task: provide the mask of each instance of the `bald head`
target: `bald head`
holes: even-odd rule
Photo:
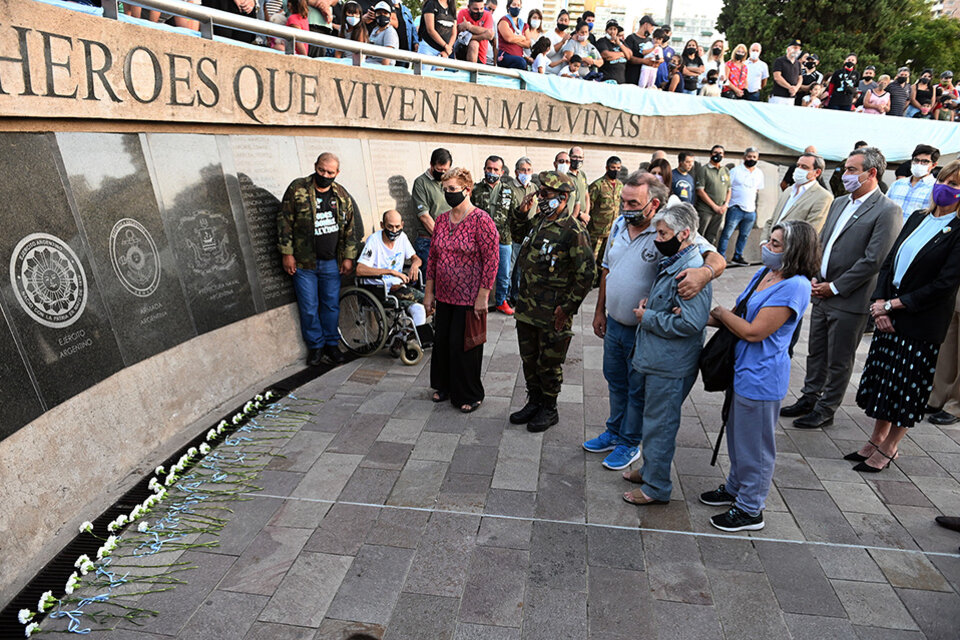
[[[817,153],[816,147],[813,145],[809,145],[804,149],[804,153],[807,154],[816,155]]]
[[[666,159],[667,155],[665,151],[661,150],[657,150],[653,152],[651,158],[651,162],[654,162],[660,159]]]
[[[384,212],[382,216],[382,222],[384,225],[393,224],[402,224],[402,218],[399,212],[391,209]]]

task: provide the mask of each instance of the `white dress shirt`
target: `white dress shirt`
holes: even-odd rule
[[[877,191],[878,187],[877,187],[855,200],[849,195],[850,200],[840,215],[834,227],[823,252],[821,268],[821,277],[825,282],[829,259],[834,243],[842,231],[864,201],[871,196]],[[836,296],[838,292],[831,281],[830,288]]]
[[[775,222],[775,224],[781,222],[787,215],[790,209],[800,197],[815,180],[811,180],[801,185],[794,184],[792,188],[792,192],[782,210],[779,217]]]

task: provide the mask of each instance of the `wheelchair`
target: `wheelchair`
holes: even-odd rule
[[[361,357],[367,357],[380,352],[386,345],[392,357],[398,357],[406,365],[412,366],[419,363],[423,356],[423,345],[413,318],[408,311],[402,307],[399,299],[390,293],[389,285],[358,284],[342,289],[340,296],[339,331],[341,342],[347,350]]]

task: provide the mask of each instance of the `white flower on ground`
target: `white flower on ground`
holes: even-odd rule
[[[202,455],[206,455],[210,453],[211,449],[211,447],[206,443],[204,443],[200,445],[199,450]]]
[[[255,412],[255,407],[253,403],[248,401],[244,406],[242,411],[246,414]]]
[[[92,532],[93,528],[93,524],[88,521],[84,521],[79,527],[79,532],[81,533],[88,532],[86,533]]]
[[[67,581],[65,588],[66,595],[72,595],[75,589],[80,583],[80,579],[76,572],[75,572],[70,575]]]
[[[74,566],[78,568],[83,564],[90,561],[90,559],[87,554],[82,554],[82,555],[78,557],[74,564]]]
[[[259,402],[264,400],[264,396],[260,394],[257,394],[254,398],[255,401]]]
[[[242,422],[243,418],[242,414],[238,413],[233,416],[232,421],[233,425],[238,425]]]
[[[207,432],[206,437],[206,441],[211,441],[216,439],[218,435],[217,431],[214,429],[212,429]]]
[[[107,526],[107,530],[110,532],[115,532],[119,527],[119,525],[116,520],[110,522]]]
[[[168,487],[172,485],[172,484],[176,482],[178,476],[173,472],[171,472],[167,477],[165,481],[165,485]]]
[[[160,485],[156,477],[152,477],[149,483],[148,484],[148,489],[155,492],[160,488]]]
[[[51,591],[47,590],[49,591],[44,592],[38,602],[38,611],[42,613],[48,609],[53,606],[56,601]]]
[[[25,637],[29,638],[35,632],[39,630],[39,624],[35,623],[31,623],[26,626],[24,631],[25,633]]]
[[[268,400],[275,399],[276,395],[272,390],[268,390],[265,395],[265,398]]]
[[[197,455],[198,451],[197,447],[190,447],[187,452],[188,457],[191,458]]]
[[[85,577],[89,572],[94,570],[95,566],[93,562],[87,559],[79,566],[80,574]]]
[[[156,467],[155,472],[157,476],[163,475],[165,471],[163,465],[161,465]]]
[[[142,521],[138,526],[138,531],[142,533],[144,533],[148,531],[149,527],[149,523],[146,521]]]
[[[129,515],[130,523],[138,519],[142,516],[143,507],[140,505],[136,505]]]
[[[20,623],[25,625],[33,619],[34,613],[28,609],[21,609],[18,614],[18,619]]]

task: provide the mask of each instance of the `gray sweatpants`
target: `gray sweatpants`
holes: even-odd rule
[[[736,497],[735,505],[750,515],[756,515],[763,511],[773,478],[776,454],[775,433],[781,402],[751,400],[734,392],[726,429],[727,447],[730,460],[730,468],[725,487],[728,492]]]

